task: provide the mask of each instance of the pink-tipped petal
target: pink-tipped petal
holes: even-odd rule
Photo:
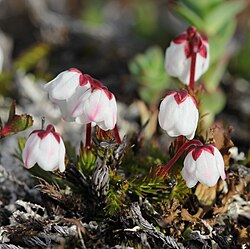
[[[96,122],[94,123],[102,122],[106,117],[105,118],[106,110],[108,105],[108,101],[109,101],[105,94],[102,90],[95,90],[85,103],[84,110],[85,115],[88,117],[91,122]]]
[[[48,125],[46,130],[39,130],[33,131],[27,140],[23,152],[22,157],[26,168],[32,168],[36,162],[43,170],[49,171],[53,171],[59,167],[62,172],[65,167],[64,162],[65,152],[65,148],[62,140],[59,134],[55,132],[53,125]]]
[[[159,123],[162,129],[163,129],[167,132],[170,137],[176,137],[181,135],[186,136],[188,139],[192,139],[194,137],[198,122],[198,118],[199,114],[197,109],[196,104],[190,95],[188,94],[182,99],[177,98],[179,93],[176,92],[175,94],[167,95],[161,103],[158,118]]]
[[[169,47],[166,49],[165,64],[165,68],[168,74],[171,76],[179,78],[184,84],[188,85],[190,82],[190,69],[191,59],[192,55],[196,54],[196,62],[194,80],[197,81],[201,76],[203,74],[207,71],[209,64],[209,46],[206,38],[200,34],[196,30],[191,34],[188,30],[177,37],[171,42]]]
[[[24,149],[22,153],[22,157],[25,167],[25,168],[29,169],[33,167],[37,161],[36,155],[37,154],[32,152],[35,151],[36,151],[39,146],[40,142],[40,140],[37,135],[38,134],[31,134],[28,138],[25,145]]]

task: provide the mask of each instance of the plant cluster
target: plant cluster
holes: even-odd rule
[[[242,244],[248,245],[246,227],[236,226],[236,222],[227,214],[233,195],[245,200],[249,172],[245,166],[235,167],[230,163],[233,152],[229,128],[214,126],[207,130],[204,125],[201,110],[205,104],[203,95],[215,93],[217,86],[208,86],[209,91],[204,94],[203,87],[199,80],[208,71],[209,65],[215,62],[214,55],[210,53],[210,42],[204,32],[198,32],[196,27],[192,26],[171,41],[165,56],[160,58],[159,63],[151,63],[143,57],[137,57],[130,65],[130,70],[148,87],[139,89],[141,97],[153,106],[154,111],[160,101],[157,97],[162,91],[170,76],[179,79],[179,90],[166,92],[160,104],[157,117],[159,125],[173,140],[166,156],[155,139],[142,140],[143,129],[140,134],[130,135],[120,138],[118,126],[116,98],[103,83],[93,77],[73,68],[64,71],[43,86],[50,100],[59,107],[63,119],[67,122],[75,122],[85,126],[85,141],[81,143],[79,151],[74,156],[70,155],[68,147],[52,123],[43,128],[47,118],[42,118],[41,129],[32,131],[27,138],[20,138],[18,142],[19,150],[17,154],[23,165],[35,178],[41,195],[41,205],[19,201],[18,205],[23,208],[9,215],[13,222],[0,231],[0,242],[42,247],[45,248],[53,244],[60,244],[59,238],[64,238],[64,247],[101,248],[117,248],[118,244],[125,248],[183,248],[193,243],[198,248],[212,248],[213,242],[222,248],[237,248]],[[208,20],[212,21],[215,14],[221,13],[216,6],[221,1],[213,1],[213,6],[207,1],[210,10],[198,17],[191,10],[200,7],[192,1],[183,1],[176,11],[193,22],[199,19],[199,30],[209,30],[208,35],[213,36],[216,32],[229,25],[226,17],[236,13],[242,7],[236,4],[228,5],[228,13],[225,18],[220,17],[216,26],[206,27]],[[12,103],[7,124],[0,123],[0,139],[30,128],[33,124],[32,116],[26,114],[18,115],[15,110],[15,102]],[[161,82],[155,86],[147,76],[155,73],[159,76],[152,79]],[[156,48],[147,52],[148,57],[152,58],[160,51]],[[222,231],[215,225],[228,224],[228,231]],[[142,75],[140,70],[152,66],[151,70]],[[230,31],[223,38],[229,38]],[[203,77],[204,82],[210,75]]]

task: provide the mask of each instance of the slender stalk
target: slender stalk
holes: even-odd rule
[[[161,169],[160,174],[162,174],[168,171],[179,158],[183,153],[186,150],[191,146],[194,145],[202,146],[203,145],[201,141],[197,140],[194,139],[194,140],[189,141],[181,146],[178,150],[177,152],[171,160]]]
[[[41,130],[44,130],[45,120],[45,116],[42,116],[41,119]]]
[[[181,135],[177,137],[178,146],[178,150],[184,143],[184,137],[185,136]]]
[[[115,137],[117,143],[120,144],[121,144],[121,141],[117,126],[116,124],[113,130],[113,133]]]
[[[85,148],[89,149],[91,144],[91,123],[88,123],[86,126],[86,137],[85,144]]]
[[[193,92],[194,90],[195,74],[196,61],[197,53],[193,51],[191,57],[190,73],[190,77],[189,86],[191,91]]]

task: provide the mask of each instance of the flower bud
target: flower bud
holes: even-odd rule
[[[183,33],[176,37],[170,44],[166,51],[165,64],[165,68],[168,74],[171,76],[179,78],[183,83],[187,85],[189,84],[190,76],[191,57],[193,53],[196,53],[196,60],[195,73],[194,80],[197,81],[201,76],[203,74],[207,71],[209,64],[209,45],[207,39],[196,31],[195,27],[189,27],[186,32]]]
[[[223,158],[220,152],[216,147],[211,144],[209,144],[202,146],[194,147],[190,149],[184,161],[184,166],[182,171],[182,175],[185,180],[188,187],[191,188],[195,186],[198,181],[210,187],[214,186],[217,182],[220,176],[224,180],[226,177],[224,169],[224,163]]]
[[[181,135],[185,136],[189,139],[193,139],[197,127],[199,114],[196,101],[185,89],[180,92],[170,92],[166,94],[163,100],[160,105],[160,108],[158,118],[159,123],[162,129],[163,129],[167,132],[170,137],[176,137]]]
[[[22,154],[22,158],[25,166],[28,169],[32,168],[36,163],[45,171],[52,171],[58,168],[62,173],[65,169],[65,165],[64,161],[65,155],[65,147],[62,139],[59,134],[55,132],[53,125],[48,125],[46,130],[36,130],[31,133],[27,140]]]

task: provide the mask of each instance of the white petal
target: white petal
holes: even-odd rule
[[[41,154],[37,155],[37,162],[41,168],[47,171],[51,171],[55,169],[59,166],[59,158],[58,156],[59,146],[58,142],[52,134],[49,134],[41,140],[39,148],[40,153]]]
[[[64,172],[65,170],[65,147],[63,142],[61,138],[60,137],[59,152],[59,156],[58,154],[59,160],[59,164],[58,162],[60,172]]]
[[[192,188],[196,185],[198,181],[197,178],[188,174],[184,168],[182,171],[182,174],[183,178],[186,182],[186,184],[188,188]]]
[[[69,99],[65,100],[54,100],[53,102],[57,104],[59,106],[62,116],[64,120],[69,122],[74,121],[76,116],[81,114],[82,111],[83,113],[83,109],[82,105],[85,103],[81,103],[82,101],[81,99],[84,94],[85,96],[85,93],[90,92],[84,87],[78,86],[80,87],[77,87],[75,92]],[[87,94],[86,97],[88,97]]]
[[[186,135],[185,135],[188,140],[192,140],[193,139],[195,135],[196,129],[195,129],[191,132],[193,133],[190,133]]]
[[[95,122],[95,123],[104,121],[106,112],[106,110],[108,107],[109,100],[103,90],[95,90],[87,100],[85,103],[84,108],[84,114],[88,117],[91,122]]]
[[[94,125],[94,126],[97,125],[103,130],[105,131],[110,130],[110,128],[106,126],[105,122],[104,121],[100,121],[102,122],[95,123],[92,122],[91,125],[92,123],[92,127],[94,123]]]
[[[198,54],[197,55],[196,61],[195,74],[195,81],[197,81],[205,71],[204,65],[205,66],[207,60],[205,60],[207,59],[203,57]]]
[[[78,117],[76,117],[76,121],[75,119],[76,123],[81,124],[86,124],[91,123],[91,122],[87,116],[86,115],[82,115]]]
[[[109,108],[107,109],[104,121],[104,123],[106,127],[106,129],[104,129],[98,124],[99,125],[101,129],[105,130],[109,130],[114,129],[115,125],[117,121],[117,106],[116,101],[114,95],[113,97],[110,101],[109,99]]]
[[[195,177],[196,166],[196,162],[193,158],[192,153],[192,151],[188,153],[184,160],[183,165],[184,163],[184,168],[189,175],[193,175]]]
[[[185,42],[184,42],[181,44],[176,44],[173,42],[171,42],[170,46],[167,48],[166,53],[165,64],[165,68],[167,72],[170,76],[177,77],[179,78],[183,73],[185,70],[187,66],[187,59],[185,53]]]
[[[49,92],[49,95],[52,100],[65,100],[69,98],[74,94],[76,89],[80,82],[80,73],[71,71],[65,71],[61,73],[56,77],[56,78],[44,85],[44,89]]]
[[[203,63],[203,73],[202,71],[203,74],[208,70],[210,61],[210,51],[209,44],[208,43],[204,43],[205,47],[206,45],[207,51],[207,58],[205,58],[205,61]]]
[[[77,117],[83,114],[84,113],[84,109],[85,103],[87,100],[91,95],[91,89],[88,89],[88,90],[81,93],[79,93],[79,95],[75,97],[75,94],[71,99],[70,97],[69,103],[71,106],[71,116],[76,117]]]
[[[184,166],[182,170],[182,175],[184,179],[185,180],[188,187],[191,188],[195,186],[198,180],[197,179],[195,174],[196,166],[196,162],[193,158],[192,156],[192,152],[189,152],[184,161]]]
[[[193,139],[197,127],[198,121],[198,119],[199,115],[198,110],[192,100],[191,97],[188,97],[185,101],[178,106],[179,112],[179,117],[176,125],[179,133],[182,135],[186,136],[189,139]]]
[[[176,114],[177,104],[175,100],[174,99],[174,94],[172,94],[167,96],[166,96],[163,100],[160,105],[158,117],[159,124],[163,130],[164,129],[168,134],[170,130],[174,125],[175,123],[175,120],[173,116],[179,114]]]
[[[69,101],[63,100],[57,100],[53,102],[59,107],[59,108],[61,112],[62,116],[63,119],[68,122],[72,122],[76,119],[73,117],[72,118],[70,104],[67,102]]]
[[[219,150],[215,147],[214,148],[214,154],[215,158],[218,171],[222,179],[225,180],[226,176],[225,171],[225,167],[223,158]]]
[[[34,133],[30,135],[27,140],[23,151],[22,154],[22,158],[26,168],[28,169],[33,167],[37,161],[37,156],[36,158],[37,150],[38,148],[41,140],[40,139],[37,135],[38,134]]]
[[[199,181],[204,184],[210,187],[214,186],[217,182],[220,176],[216,164],[215,156],[210,153],[203,150],[201,155],[198,157],[197,161],[196,176],[198,180]]]

